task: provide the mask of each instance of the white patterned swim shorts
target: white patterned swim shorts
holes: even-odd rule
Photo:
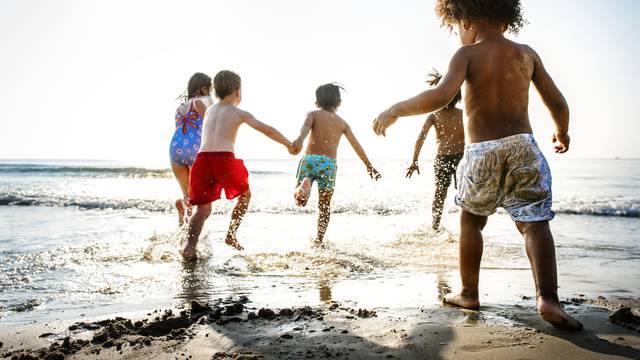
[[[457,169],[458,193],[455,198],[455,203],[465,211],[481,216],[488,216],[494,213],[498,207],[504,208],[515,222],[533,222],[550,220],[555,216],[551,209],[552,201],[552,181],[550,169],[532,134],[519,134],[495,140],[469,144],[465,146],[464,156]]]

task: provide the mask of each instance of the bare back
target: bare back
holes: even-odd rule
[[[436,131],[437,155],[443,155],[460,154],[464,152],[465,138],[462,110],[454,107],[450,109],[443,109],[433,114],[433,126],[435,127]]]
[[[313,116],[313,120],[310,133],[310,138],[306,150],[306,154],[315,154],[327,156],[333,158],[337,158],[337,151],[341,136],[348,130],[348,125],[341,117],[334,113],[324,110],[317,110],[312,112],[308,116]]]
[[[242,112],[233,105],[219,103],[212,106],[206,111],[203,124],[202,142],[200,152],[234,152],[234,146],[239,126],[243,123]]]
[[[504,38],[482,41],[465,47],[469,60],[465,91],[465,108],[469,119],[468,128],[469,139],[471,143],[497,139],[517,134],[532,132],[528,115],[528,106],[529,88],[535,65],[535,54],[528,46],[516,43]]]

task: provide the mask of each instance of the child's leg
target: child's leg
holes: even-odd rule
[[[450,177],[447,182],[446,178],[442,178],[436,180],[436,189],[433,200],[432,205],[432,227],[435,231],[439,228],[444,205],[447,193],[448,188],[451,182]]]
[[[305,177],[296,188],[294,194],[295,201],[297,206],[305,207],[307,203],[310,196],[312,184],[311,180],[309,178]]]
[[[554,240],[550,230],[548,221],[527,223],[516,222],[516,226],[525,239],[526,249],[530,262],[536,287],[537,297],[537,309],[542,318],[556,327],[571,330],[582,330],[582,324],[570,316],[563,310],[558,298],[557,289],[557,271]]]
[[[479,309],[479,300],[478,289],[480,265],[483,251],[483,245],[482,230],[485,226],[487,222],[487,217],[475,215],[463,210],[461,214],[461,226],[459,242],[459,265],[462,285],[462,289],[459,294],[450,294],[444,297],[444,302],[465,308],[472,309]]]
[[[175,177],[178,182],[180,187],[183,194],[183,199],[176,200],[175,205],[178,212],[179,220],[179,225],[182,226],[184,222],[185,213],[187,210],[187,204],[184,200],[188,198],[188,191],[190,171],[189,167],[187,166],[175,164],[172,163],[172,169]]]
[[[333,193],[333,189],[319,189],[319,215],[317,225],[317,237],[315,243],[317,245],[321,245],[323,241],[328,225],[330,218],[330,205]]]
[[[211,213],[211,203],[206,203],[208,204],[198,205],[189,223],[188,229],[187,242],[182,252],[182,256],[186,259],[196,259],[196,248],[200,233],[201,233],[204,223]]]
[[[248,208],[251,196],[251,192],[248,190],[240,196],[233,210],[229,227],[227,235],[225,242],[228,245],[233,247],[238,250],[242,250],[244,249],[237,241],[236,236],[238,228],[239,227]]]

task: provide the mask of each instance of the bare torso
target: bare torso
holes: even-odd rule
[[[314,118],[306,151],[307,154],[315,154],[327,156],[333,158],[337,158],[337,150],[341,137],[345,132],[348,125],[341,117],[334,113],[324,110],[317,110],[311,113]]]
[[[503,38],[485,40],[466,47],[470,61],[466,78],[465,95],[465,109],[469,120],[467,130],[468,139],[473,143],[497,139],[517,134],[532,132],[528,115],[528,100],[529,88],[534,68],[535,60],[533,51],[526,45],[518,44]]]
[[[238,109],[234,105],[218,103],[212,106],[206,111],[204,119],[200,152],[234,152],[234,145],[239,126],[244,122]]]
[[[464,152],[465,138],[464,127],[463,123],[462,110],[455,107],[451,109],[443,109],[433,114],[433,125],[436,131],[437,155],[443,155],[460,154]]]

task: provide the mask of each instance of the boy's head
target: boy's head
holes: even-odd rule
[[[442,78],[442,76],[436,69],[432,69],[432,70],[427,76],[427,83],[430,87],[434,87],[438,85],[438,84]],[[457,94],[454,97],[445,108],[450,109],[454,108],[456,104],[460,102],[462,98],[461,91],[462,90],[458,90]]]
[[[216,74],[214,78],[214,86],[215,92],[217,97],[221,100],[228,96],[237,97],[233,100],[236,104],[240,102],[241,98],[241,79],[239,75],[231,71],[223,70]]]
[[[207,75],[203,73],[195,73],[189,80],[187,90],[187,98],[190,99],[196,96],[206,96],[210,95],[212,82],[211,78]]]
[[[500,27],[502,31],[508,30],[516,35],[520,29],[525,23],[522,12],[522,8],[520,0],[437,0],[435,12],[438,17],[442,19],[442,24],[452,30],[457,27],[462,43],[466,45],[475,42],[475,34],[467,32],[473,23],[485,22]]]
[[[333,112],[337,110],[341,103],[341,97],[340,90],[344,88],[334,83],[330,83],[319,86],[316,91],[316,105],[320,108],[328,111]]]

